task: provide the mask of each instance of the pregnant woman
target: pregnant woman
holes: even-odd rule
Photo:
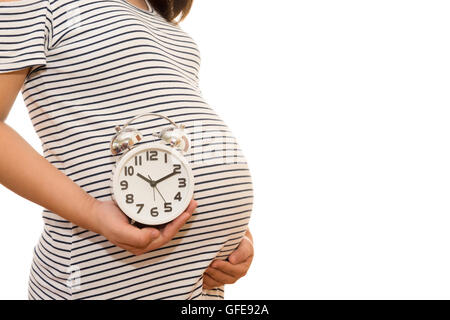
[[[202,98],[198,80],[200,61],[199,51],[193,39],[181,29],[174,19],[189,12],[192,2],[187,0],[1,0],[0,6],[0,143],[5,151],[0,158],[0,182],[8,188],[43,207],[44,230],[35,248],[30,274],[28,295],[30,299],[219,299],[224,297],[223,284],[233,283],[247,272],[253,256],[252,239],[248,229],[253,197],[251,179],[245,159],[231,132],[216,113]],[[111,155],[109,145],[116,126],[146,112],[160,113],[185,126],[193,145],[186,157],[192,168],[195,182],[194,199],[182,215],[161,228],[133,226],[112,200],[110,186],[114,159]],[[21,90],[33,125],[42,143],[44,157],[35,152],[17,133],[4,122],[17,94]],[[142,118],[134,124],[147,138],[168,125],[164,120]]]

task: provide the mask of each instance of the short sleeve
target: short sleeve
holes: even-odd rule
[[[48,46],[49,36],[52,24],[49,0],[14,0],[0,2],[0,73],[13,71],[32,66],[42,65],[46,64],[46,50]]]

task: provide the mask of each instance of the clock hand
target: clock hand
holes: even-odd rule
[[[155,185],[154,189],[156,189],[159,194],[162,198],[165,203],[166,203],[166,200],[165,199],[156,185]],[[150,176],[149,174],[148,177],[151,178],[149,179],[153,181]]]
[[[173,172],[160,179],[159,179],[156,181],[154,181],[154,184],[155,186],[159,183],[181,172],[177,172],[174,170]]]
[[[154,202],[156,202],[155,189],[154,181],[151,178],[149,174],[148,177],[150,179],[148,179],[143,176],[139,174],[137,175],[139,176],[145,180],[150,183],[151,187],[152,187],[153,193]]]
[[[138,172],[137,176],[149,183],[153,190],[154,201],[156,202],[155,190],[155,186],[156,186],[154,182],[150,177],[149,175],[148,175],[150,179],[149,179],[145,177],[139,173]]]
[[[165,203],[167,202],[164,198],[163,196],[157,187],[155,185],[155,188],[158,192],[162,198]]]
[[[156,184],[152,179],[149,179],[145,177],[139,173],[137,173],[137,176],[149,183],[153,188]]]

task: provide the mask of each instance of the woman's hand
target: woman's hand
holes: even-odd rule
[[[145,227],[141,229],[130,224],[128,219],[116,204],[112,201],[96,201],[93,207],[97,227],[95,231],[101,234],[114,244],[130,252],[135,255],[139,255],[158,248],[169,242],[179,230],[187,221],[191,217],[197,206],[197,202],[192,199],[187,209],[179,217],[167,224],[161,230],[151,227]]]
[[[212,289],[216,287],[219,287],[225,284],[233,284],[239,279],[247,274],[253,259],[254,254],[253,241],[250,231],[247,231],[246,235],[248,238],[244,237],[236,250],[228,257],[228,261],[220,260],[214,260],[204,274],[203,285],[203,289]]]

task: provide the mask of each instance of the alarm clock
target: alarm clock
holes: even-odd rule
[[[144,113],[133,118],[122,126],[116,126],[116,132],[111,141],[110,148],[112,155],[116,157],[116,163],[113,169],[111,183],[113,199],[117,205],[130,219],[132,224],[138,223],[145,225],[159,225],[164,224],[174,219],[184,212],[193,197],[194,187],[194,178],[188,162],[183,155],[190,147],[190,139],[184,131],[184,125],[179,125],[167,117],[156,113]],[[129,126],[133,121],[145,116],[159,117],[168,121],[171,126],[151,135],[158,137],[159,141],[143,143],[143,135],[136,129]]]

